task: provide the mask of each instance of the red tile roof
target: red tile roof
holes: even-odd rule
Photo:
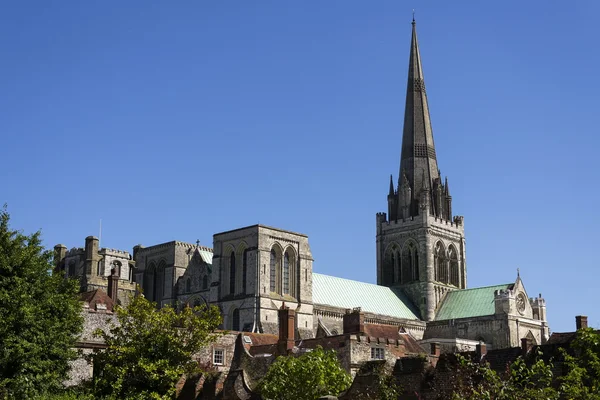
[[[110,311],[112,312],[114,308],[114,304],[113,300],[109,297],[107,293],[101,289],[97,289],[91,291],[80,293],[79,300],[85,303],[89,306],[90,310],[97,310],[96,304],[102,304],[106,306],[106,311]]]

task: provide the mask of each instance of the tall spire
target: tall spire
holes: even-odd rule
[[[413,201],[411,207],[411,215],[418,214],[419,190],[425,184],[429,187],[433,187],[435,181],[440,179],[437,162],[426,92],[416,29],[416,23],[413,15],[412,28],[412,33],[409,62],[405,112],[400,167],[400,176],[405,173],[412,189]]]

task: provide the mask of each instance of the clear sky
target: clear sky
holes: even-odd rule
[[[519,267],[530,297],[541,293],[546,299],[551,330],[573,331],[575,314],[588,314],[592,325],[600,327],[598,304],[599,248],[598,126],[600,79],[599,23],[600,1],[585,1],[303,1],[254,1],[102,2],[80,1],[5,1],[0,8],[0,203],[7,202],[14,227],[30,232],[41,228],[47,246],[83,247],[86,235],[97,235],[102,219],[102,246],[130,250],[137,242],[147,246],[173,240],[196,242],[211,246],[214,233],[259,223],[308,234],[317,272],[375,283],[375,212],[387,210],[386,198],[390,173],[398,174],[410,39],[412,8],[416,9],[417,28],[441,174],[449,176],[454,212],[466,216],[468,287],[514,282]]]

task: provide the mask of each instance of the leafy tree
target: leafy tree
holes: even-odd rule
[[[182,375],[199,372],[199,364],[192,358],[200,349],[216,339],[215,330],[221,322],[221,316],[217,307],[186,307],[179,312],[169,306],[157,309],[155,304],[140,295],[135,297],[126,308],[120,307],[116,309],[118,324],[112,327],[108,333],[99,330],[95,333],[105,341],[107,348],[92,355],[95,369],[93,387],[97,397],[120,399],[168,399],[173,397],[176,390],[175,385]]]
[[[348,388],[352,381],[350,375],[341,367],[337,357],[337,353],[333,350],[325,351],[320,346],[315,349],[298,357],[293,356],[279,357],[269,368],[266,375],[261,381],[259,385],[261,395],[266,399],[289,400],[313,400],[325,395],[337,395]]]
[[[538,356],[542,355],[537,353],[535,362],[529,365],[520,357],[510,365],[505,374],[500,375],[490,368],[488,364],[478,364],[457,354],[458,365],[457,372],[453,379],[454,384],[452,398],[456,400],[510,400],[514,399],[531,400],[550,400],[559,398],[559,392],[552,387],[553,376],[551,363],[547,364]]]
[[[61,275],[52,273],[52,253],[43,249],[40,231],[27,236],[19,231],[11,230],[9,223],[10,218],[5,205],[0,211],[0,398],[31,398],[61,387],[61,382],[66,379],[69,369],[69,361],[76,357],[76,353],[73,349],[76,339],[82,328],[81,306],[76,297],[78,290],[78,283],[64,279]]]
[[[560,388],[566,398],[577,400],[600,400],[600,334],[591,328],[585,328],[578,331],[575,340],[571,343],[570,347],[572,354],[561,348],[567,371],[565,375],[560,378]]]

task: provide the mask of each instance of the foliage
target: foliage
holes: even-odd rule
[[[485,399],[496,400],[509,400],[513,399],[534,400],[559,399],[559,392],[552,387],[553,376],[551,363],[547,364],[540,358],[541,354],[537,354],[533,363],[529,365],[520,357],[510,365],[505,374],[499,375],[486,364],[475,363],[457,354],[458,367],[457,373],[453,378],[454,385],[452,398],[456,400],[481,400]]]
[[[565,375],[559,378],[561,390],[566,398],[580,400],[600,400],[600,334],[595,331],[591,328],[585,328],[578,331],[575,339],[571,344],[572,355],[563,349],[561,349],[567,371]]]
[[[337,353],[333,350],[326,351],[319,347],[298,357],[292,356],[278,357],[259,384],[261,395],[266,399],[289,400],[313,400],[325,395],[337,395],[348,388],[352,381],[350,375],[341,367],[337,357]]]
[[[126,308],[120,307],[116,309],[118,325],[112,327],[108,333],[99,330],[95,333],[105,341],[107,348],[94,354],[93,359],[95,369],[93,387],[97,397],[124,399],[168,399],[174,396],[176,383],[183,375],[199,372],[199,364],[192,358],[200,349],[216,339],[215,330],[221,322],[221,315],[215,306],[186,307],[179,312],[169,306],[157,309],[155,304],[140,295],[135,297]]]
[[[0,212],[0,398],[32,398],[48,391],[58,389],[66,378],[69,370],[69,361],[75,358],[74,344],[82,328],[81,306],[76,297],[79,287],[78,282],[64,279],[61,274],[52,272],[52,253],[43,249],[40,231],[27,236],[19,231],[11,230],[9,222],[10,218],[5,205]]]

